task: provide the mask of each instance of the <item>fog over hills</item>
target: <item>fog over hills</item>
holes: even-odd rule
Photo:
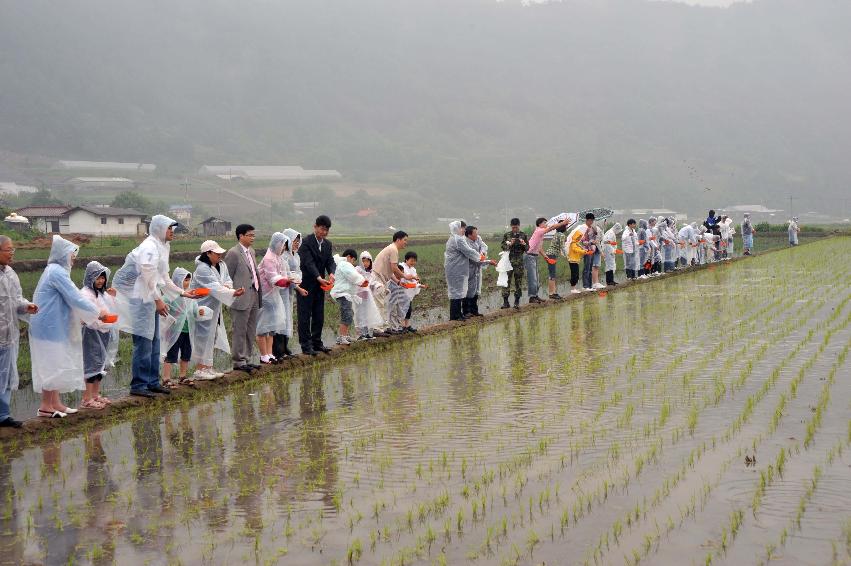
[[[582,0],[530,5],[480,0],[150,0],[0,1],[0,149],[67,158],[161,163],[169,171],[190,171],[205,163],[300,164],[307,168],[340,170],[347,179],[386,183],[409,189],[445,205],[482,209],[529,204],[644,206],[697,209],[712,205],[758,203],[784,209],[790,194],[807,197],[807,206],[826,211],[841,207],[851,184],[848,157],[851,146],[851,3],[844,0],[762,0],[721,9],[641,0]]]

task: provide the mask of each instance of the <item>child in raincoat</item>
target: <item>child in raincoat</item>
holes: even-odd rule
[[[162,375],[162,386],[172,388],[176,385],[172,380],[172,365],[179,363],[179,384],[194,386],[194,379],[188,376],[188,371],[193,349],[192,344],[192,334],[197,320],[208,320],[211,316],[211,310],[199,305],[198,301],[181,297],[177,297],[167,302],[169,309],[169,314],[161,328],[161,337],[162,351],[166,352],[164,359]],[[193,277],[186,269],[179,267],[173,271],[172,282],[183,289],[188,291]]]
[[[602,248],[602,252],[604,257],[606,286],[612,286],[617,285],[614,279],[614,275],[616,270],[617,237],[623,230],[621,223],[616,223],[613,227],[606,231],[603,237]]]
[[[32,364],[32,376],[33,390],[41,395],[41,402],[36,416],[50,418],[62,418],[78,410],[67,407],[60,399],[60,394],[85,389],[80,323],[92,324],[99,319],[103,320],[108,314],[106,310],[101,310],[85,298],[71,280],[70,271],[79,248],[74,244],[54,234],[47,266],[39,279],[34,295],[34,301],[39,307],[39,312],[32,316],[29,328],[29,336]]]
[[[195,325],[194,334],[192,338],[193,349],[191,359],[196,365],[195,380],[210,380],[222,377],[223,373],[214,370],[213,365],[215,348],[230,354],[230,348],[222,319],[222,305],[231,306],[235,297],[244,295],[245,289],[232,289],[233,283],[229,275],[226,264],[221,260],[226,251],[214,241],[208,240],[201,245],[201,253],[195,260],[196,269],[190,284],[191,289],[209,288],[209,294],[198,301],[199,307],[209,308],[212,314],[208,320],[198,320]]]
[[[100,384],[108,368],[113,366],[118,345],[118,331],[115,325],[96,320],[82,326],[82,340],[85,388],[81,408],[100,410],[111,404],[110,400],[100,394]],[[81,294],[100,311],[115,312],[115,289],[106,287],[111,271],[98,261],[91,261],[86,267]]]
[[[409,300],[405,316],[403,322],[403,330],[411,333],[416,332],[416,328],[412,327],[410,323],[412,315],[412,307],[414,298],[424,289],[428,289],[427,285],[421,283],[420,279],[417,273],[416,266],[418,259],[416,252],[410,251],[404,255],[404,262],[400,264],[400,268],[403,272],[403,276],[400,280],[400,284]]]
[[[339,334],[335,344],[342,345],[349,345],[354,341],[349,334],[349,326],[354,322],[354,306],[360,303],[362,299],[358,294],[361,290],[369,286],[368,280],[356,270],[355,265],[357,254],[354,249],[346,249],[342,256],[335,254],[334,259],[336,265],[334,285],[330,292],[330,296],[339,304],[340,313]]]
[[[581,224],[570,232],[566,241],[568,263],[570,271],[570,276],[571,294],[578,294],[582,292],[577,286],[580,279],[580,262],[585,256],[585,249],[582,244],[582,240],[587,229],[587,224]]]
[[[371,340],[379,335],[384,336],[385,334],[379,330],[384,325],[384,321],[373,295],[374,290],[385,287],[380,281],[372,275],[372,265],[373,259],[369,251],[363,251],[360,256],[360,263],[355,270],[369,282],[368,286],[361,288],[358,292],[361,302],[355,305],[355,319],[358,332],[358,341]]]
[[[260,354],[260,361],[264,364],[272,364],[278,361],[277,357],[273,355],[273,340],[275,335],[285,335],[286,331],[292,327],[292,309],[287,310],[282,295],[283,290],[289,295],[290,284],[288,263],[283,255],[289,244],[289,239],[283,232],[275,232],[272,236],[266,252],[258,267],[258,273],[262,295],[262,307],[259,314],[257,326],[257,343]]]

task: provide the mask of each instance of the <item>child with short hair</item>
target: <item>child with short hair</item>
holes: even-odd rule
[[[349,345],[354,341],[349,334],[349,328],[354,320],[353,306],[361,302],[362,298],[358,296],[359,291],[369,286],[369,281],[354,268],[357,258],[357,252],[352,249],[346,249],[341,256],[335,254],[334,259],[336,265],[334,285],[330,292],[330,296],[338,303],[340,310],[340,318],[339,331],[336,344],[341,345]]]
[[[421,283],[416,269],[416,265],[418,261],[418,256],[416,252],[410,251],[404,255],[404,262],[399,264],[400,268],[403,272],[403,276],[400,280],[400,285],[403,289],[408,301],[402,328],[404,332],[414,333],[418,330],[410,325],[412,314],[412,305],[414,299],[422,289],[428,289],[427,285]]]

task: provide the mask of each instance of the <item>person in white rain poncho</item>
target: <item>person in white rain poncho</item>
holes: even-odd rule
[[[246,291],[242,288],[234,290],[227,266],[222,259],[226,251],[214,241],[208,240],[201,245],[201,253],[195,260],[196,269],[189,288],[196,289],[204,288],[209,290],[209,294],[199,300],[199,306],[211,311],[209,319],[196,321],[192,342],[193,346],[192,359],[196,364],[195,379],[202,380],[211,380],[222,376],[224,374],[213,369],[214,355],[215,348],[230,354],[230,348],[222,318],[222,305],[231,306],[235,297],[240,296]]]
[[[271,364],[278,361],[277,357],[273,355],[273,343],[275,335],[283,334],[292,327],[292,312],[286,308],[282,295],[282,289],[289,293],[290,282],[288,261],[282,256],[289,246],[289,239],[283,232],[274,232],[266,252],[258,267],[258,275],[260,282],[262,297],[262,306],[259,313],[257,325],[257,344],[260,351],[260,361],[264,364]]]
[[[476,261],[470,261],[469,266],[468,287],[466,297],[462,301],[462,317],[477,317],[484,316],[479,313],[478,301],[481,289],[483,271],[490,263],[484,260],[487,257],[488,247],[479,235],[476,226],[467,226],[465,229],[465,236],[470,246],[480,254]]]
[[[680,265],[685,266],[691,266],[694,262],[695,249],[697,242],[697,237],[696,223],[686,224],[678,231],[679,245],[679,255],[678,260]]]
[[[29,316],[38,312],[37,306],[23,298],[19,278],[11,266],[15,251],[12,239],[0,234],[0,427],[20,428],[23,423],[11,417],[10,408],[11,392],[18,388],[19,380],[17,365],[20,335],[18,321],[28,320]]]
[[[112,324],[96,320],[91,323],[85,324],[82,329],[82,339],[85,386],[81,408],[101,410],[111,403],[109,399],[100,395],[100,384],[108,368],[113,367],[118,347],[118,329]],[[96,260],[87,264],[81,289],[82,295],[100,311],[115,312],[114,296],[117,291],[107,286],[110,270]]]
[[[169,260],[170,246],[176,221],[163,215],[155,215],[151,220],[148,237],[126,256],[125,263],[114,275],[113,284],[117,291],[116,301],[119,317],[119,329],[133,335],[132,377],[130,387],[130,394],[149,398],[155,393],[169,394],[168,389],[161,387],[159,380],[160,352],[160,316],[165,317],[168,313],[168,307],[162,297],[173,299],[178,296],[194,298],[192,294],[175,285],[170,278]]]
[[[167,302],[169,313],[161,326],[161,352],[166,351],[163,364],[163,385],[167,387],[175,387],[172,378],[172,365],[179,363],[179,375],[180,383],[186,385],[194,385],[194,379],[189,377],[188,371],[193,349],[192,344],[192,337],[196,321],[210,319],[211,315],[210,309],[200,306],[198,301],[179,296]],[[175,285],[185,290],[189,290],[192,278],[191,272],[181,267],[174,269],[171,280]]]
[[[329,295],[338,303],[340,314],[339,334],[336,341],[337,345],[349,345],[354,341],[349,334],[349,327],[354,323],[354,306],[360,303],[362,299],[359,292],[369,286],[367,279],[356,270],[357,252],[352,249],[347,249],[341,255],[334,255],[333,259],[335,263],[335,280]]]
[[[726,216],[723,216],[720,224],[721,236],[722,257],[725,259],[729,259],[733,257],[734,247],[734,239],[735,231],[732,219]]]
[[[373,276],[372,269],[373,256],[367,251],[363,251],[360,256],[360,264],[356,268],[357,272],[363,276],[369,283],[368,287],[359,289],[358,294],[362,302],[355,304],[355,323],[359,334],[358,341],[374,339],[378,335],[386,335],[379,330],[384,324],[384,320],[374,298],[375,289],[383,289],[384,285]]]
[[[469,241],[464,235],[465,222],[458,220],[449,223],[449,237],[445,246],[444,263],[445,275],[450,305],[450,320],[463,320],[462,307],[462,301],[467,296],[469,276],[469,265],[471,261],[480,261],[480,254],[470,246]]]
[[[672,218],[666,217],[660,223],[659,237],[661,241],[663,260],[663,270],[667,273],[675,270],[676,266],[676,261],[678,256],[677,245],[677,238],[675,230],[675,224]]]
[[[293,319],[294,297],[297,294],[301,296],[307,296],[309,292],[301,287],[302,277],[300,257],[297,253],[302,241],[301,233],[289,228],[282,231],[287,238],[283,255],[283,259],[286,263],[291,283],[289,287],[281,287],[279,290],[287,316],[286,322],[283,333],[273,335],[272,355],[277,359],[285,359],[293,356],[293,352],[289,349],[288,345],[293,333]]]
[[[62,404],[59,394],[85,389],[80,323],[91,324],[99,319],[104,320],[109,313],[89,302],[71,280],[70,271],[79,248],[74,244],[54,234],[47,266],[39,279],[34,295],[34,300],[39,306],[39,312],[32,317],[29,329],[29,339],[31,353],[33,390],[43,396],[37,413],[38,417],[59,418],[78,411]]]
[[[631,280],[636,279],[639,274],[640,264],[638,236],[636,229],[636,221],[631,218],[627,221],[627,225],[621,236],[622,247],[624,255],[624,263],[627,279]]]
[[[618,235],[623,231],[621,223],[615,223],[612,227],[603,234],[602,251],[604,257],[606,285],[611,286],[617,285],[614,279],[616,268],[617,240]]]
[[[788,237],[790,246],[797,246],[799,242],[798,237],[800,230],[798,223],[798,217],[793,217],[788,223]]]

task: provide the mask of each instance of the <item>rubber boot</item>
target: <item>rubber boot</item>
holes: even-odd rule
[[[462,315],[462,299],[450,299],[450,321],[458,321],[463,320]]]
[[[482,317],[483,315],[479,313],[478,303],[479,295],[477,295],[470,299],[469,300],[469,315],[473,317]]]
[[[612,271],[606,271],[605,274],[606,285],[609,286],[613,286],[614,284],[614,272]]]
[[[503,299],[503,304],[500,309],[509,309],[510,307],[509,300],[509,296],[504,294]]]
[[[462,311],[462,317],[461,315],[462,320],[466,320],[466,319],[470,318],[470,298],[465,298],[461,299]]]
[[[521,294],[517,293],[515,293],[514,298],[514,306],[515,310],[520,308],[520,304]]]

